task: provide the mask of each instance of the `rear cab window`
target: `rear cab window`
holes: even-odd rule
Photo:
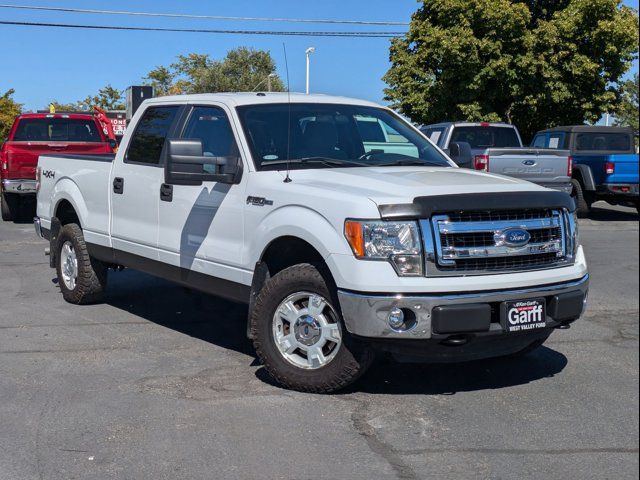
[[[152,165],[156,165],[160,164],[161,159],[164,147],[165,141],[176,118],[177,113],[180,107],[174,105],[170,106],[152,106],[147,109],[138,123],[130,141],[124,162],[129,163],[136,163]]]
[[[601,151],[624,152],[633,152],[632,141],[632,136],[626,133],[612,133],[590,132],[577,133],[575,139],[575,151]]]
[[[455,126],[449,143],[460,142],[464,142],[469,143],[472,149],[503,148],[514,148],[521,147],[520,141],[514,128],[510,127],[482,126]]]
[[[105,141],[94,119],[78,119],[53,117],[51,118],[20,118],[12,141],[40,142],[79,142],[100,143]]]

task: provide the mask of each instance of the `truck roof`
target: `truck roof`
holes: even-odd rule
[[[215,101],[234,106],[267,104],[286,103],[290,100],[293,103],[309,103],[346,104],[377,107],[381,106],[373,102],[346,97],[320,94],[314,94],[292,93],[289,95],[285,92],[241,92],[239,93],[212,93],[169,96],[158,97],[146,100],[142,103],[147,104],[155,104],[171,102],[211,102]]]
[[[434,124],[425,125],[419,128],[433,128],[438,127],[461,126],[478,126],[497,127],[516,128],[513,124],[502,122],[480,122],[458,121],[452,121],[450,122],[442,122]]]
[[[597,126],[599,125],[572,125],[568,126],[558,126],[539,131],[536,133],[558,132],[556,131],[565,132],[580,132],[603,133],[634,133],[633,128],[629,127]]]
[[[59,112],[57,113],[25,113],[21,114],[16,117],[17,119],[30,118],[62,118],[77,119],[81,119],[85,120],[94,118],[93,113],[69,113]]]

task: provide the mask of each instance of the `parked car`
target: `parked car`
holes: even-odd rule
[[[569,151],[563,150],[523,147],[519,132],[514,125],[503,123],[473,122],[449,122],[425,126],[421,129],[431,140],[448,153],[459,166],[487,172],[501,174],[532,182],[548,188],[568,193],[572,193],[571,176],[572,163],[569,157]]]
[[[599,199],[614,205],[620,204],[638,208],[639,162],[634,140],[635,132],[631,128],[579,125],[581,126],[561,126],[538,132],[534,137],[531,147],[569,149],[573,159],[573,194],[577,203],[579,216],[584,217],[588,215],[592,204]]]
[[[36,166],[39,155],[51,153],[90,154],[113,153],[116,143],[110,125],[104,125],[106,117],[102,118],[99,112],[95,114],[29,113],[17,116],[5,142],[0,148],[0,197],[2,219],[6,221],[14,219],[20,209],[22,201],[27,197],[34,197],[36,190]]]
[[[542,344],[556,328],[565,328],[581,316],[586,300],[589,279],[584,254],[578,240],[571,196],[515,179],[459,168],[417,130],[389,109],[364,101],[332,96],[260,93],[171,96],[145,101],[134,116],[116,155],[41,156],[36,231],[49,241],[51,266],[56,268],[60,289],[66,301],[82,305],[102,299],[110,269],[134,268],[249,305],[248,335],[267,371],[284,387],[311,392],[331,392],[352,383],[369,367],[376,349],[407,355],[420,355],[433,362],[451,362],[523,354]],[[374,119],[392,134],[370,151],[357,126],[363,118]],[[413,146],[398,154],[397,143]]]

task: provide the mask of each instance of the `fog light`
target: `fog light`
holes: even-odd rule
[[[389,311],[388,318],[388,323],[391,328],[395,330],[401,330],[404,325],[404,313],[401,308],[394,307]]]

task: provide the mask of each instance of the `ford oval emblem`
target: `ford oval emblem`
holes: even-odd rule
[[[535,160],[526,160],[522,162],[522,163],[527,166],[533,166],[537,163],[536,162]]]
[[[509,228],[511,229],[504,230],[500,236],[500,240],[506,245],[512,247],[521,247],[527,245],[531,239],[531,235],[528,231],[521,228]]]

